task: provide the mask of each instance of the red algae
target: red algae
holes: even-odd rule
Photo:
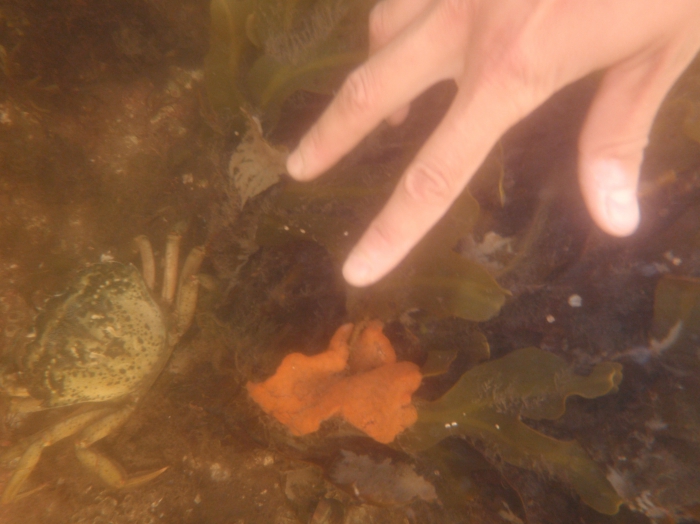
[[[349,343],[354,328],[353,324],[345,324],[336,331],[326,351],[314,356],[293,353],[285,357],[274,375],[262,383],[247,383],[247,389],[254,401],[267,413],[289,428],[292,434],[300,436],[317,431],[324,420],[338,416],[379,442],[386,443],[392,442],[396,435],[416,422],[417,412],[411,401],[412,395],[420,385],[422,376],[417,365],[409,362],[396,362],[396,355],[387,338],[382,334],[382,322],[372,321],[365,326],[353,344]],[[350,358],[352,365],[347,365]]]

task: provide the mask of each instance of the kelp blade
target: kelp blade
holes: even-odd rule
[[[523,423],[521,417],[536,419],[556,419],[564,413],[566,397],[573,395],[592,398],[616,391],[622,377],[620,364],[607,362],[599,363],[587,377],[573,374],[562,359],[536,348],[524,348],[499,359],[477,366],[463,375],[454,387],[438,400],[418,406],[419,420],[414,426],[399,436],[398,444],[410,451],[424,450],[451,436],[465,436],[477,439],[507,462],[517,466],[550,471],[570,484],[586,503],[601,513],[612,514],[616,513],[622,501],[598,467],[576,442],[562,442],[540,433]]]

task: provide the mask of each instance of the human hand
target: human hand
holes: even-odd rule
[[[370,58],[349,76],[333,101],[288,159],[287,170],[297,180],[311,180],[330,167],[385,118],[396,124],[406,116],[411,100],[432,85],[444,79],[454,79],[459,90],[445,117],[408,167],[390,199],[356,245],[342,269],[347,282],[359,286],[371,284],[393,269],[450,207],[501,135],[562,87],[594,71],[607,68],[579,137],[579,180],[584,199],[595,222],[608,233],[619,236],[630,235],[638,226],[639,214],[636,191],[640,167],[653,119],[666,93],[700,49],[700,0],[530,0],[381,0],[370,15]]]

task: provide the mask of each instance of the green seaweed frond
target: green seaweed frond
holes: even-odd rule
[[[441,398],[418,406],[419,417],[417,423],[398,437],[399,445],[410,452],[428,449],[447,437],[462,436],[476,439],[506,462],[521,467],[546,471],[564,480],[579,494],[583,501],[601,513],[612,514],[617,512],[622,501],[603,473],[576,441],[560,441],[538,432],[524,423],[522,419],[556,419],[563,415],[567,398],[573,395],[594,398],[616,391],[622,377],[620,363],[605,362],[598,364],[588,376],[575,375],[562,359],[545,351],[531,347],[515,351],[502,358],[479,365],[466,372],[454,386]]]

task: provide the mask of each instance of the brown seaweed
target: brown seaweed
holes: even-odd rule
[[[482,364],[468,371],[446,394],[436,401],[417,405],[419,416],[416,424],[399,436],[398,441],[405,450],[416,451],[427,449],[448,437],[464,436],[476,439],[506,462],[521,467],[545,471],[565,480],[586,503],[601,513],[612,514],[616,513],[622,501],[602,472],[577,442],[556,440],[533,429],[524,423],[521,419],[554,420],[563,415],[567,398],[572,395],[593,398],[616,391],[622,377],[620,364],[608,362],[599,363],[588,376],[576,375],[560,357],[536,348],[525,348],[513,352],[505,357]]]

